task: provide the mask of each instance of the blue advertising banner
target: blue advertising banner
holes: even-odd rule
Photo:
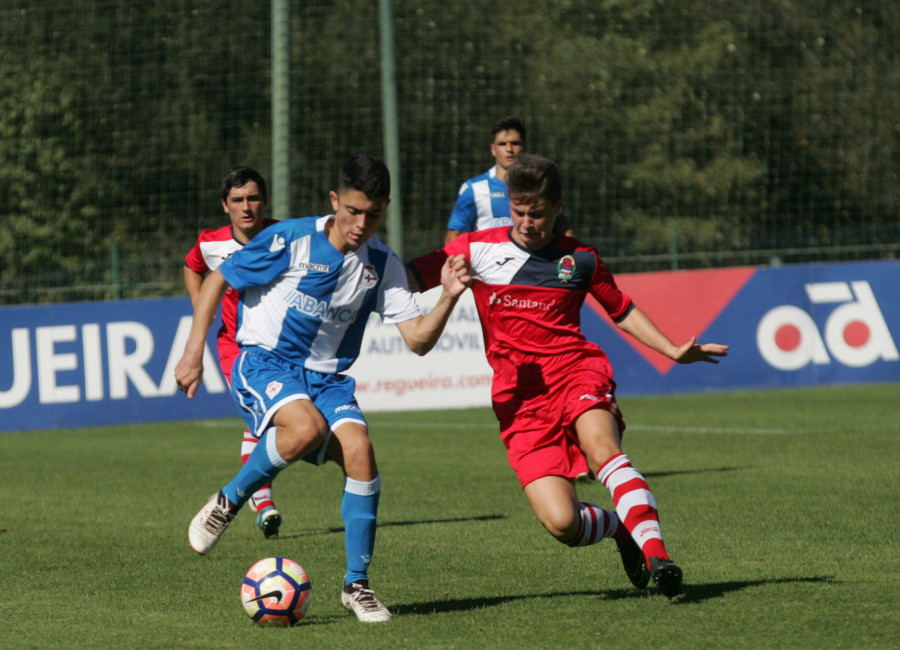
[[[666,394],[715,390],[791,387],[827,384],[900,381],[900,357],[896,343],[900,338],[900,263],[891,261],[763,268],[750,268],[625,275],[617,277],[618,284],[676,343],[686,342],[692,335],[702,342],[730,344],[729,356],[717,365],[698,363],[681,367],[627,338],[591,303],[583,311],[583,331],[607,352],[615,370],[619,395]]]
[[[728,357],[718,365],[698,364],[680,366],[628,338],[615,327],[591,298],[585,305],[581,319],[586,336],[600,345],[612,360],[620,396],[870,382],[900,382],[900,295],[900,261],[619,275],[616,282],[678,344],[690,339],[731,345]],[[237,416],[237,411],[217,364],[213,326],[204,359],[204,384],[192,401],[178,391],[173,376],[190,328],[192,310],[187,297],[128,301],[0,308],[0,431],[12,431]],[[394,327],[370,320],[361,358],[350,371],[357,380],[359,401],[365,410],[412,410],[490,405],[490,368],[486,365],[475,306],[461,301],[436,349],[421,359],[401,346],[384,344],[399,338]]]
[[[215,325],[211,330],[204,359],[204,382],[195,399],[189,400],[178,390],[174,380],[174,368],[181,356],[190,329],[192,309],[187,297],[113,302],[60,304],[47,306],[7,307],[0,309],[0,430],[48,429],[149,421],[195,419],[236,415],[236,410],[215,356]]]

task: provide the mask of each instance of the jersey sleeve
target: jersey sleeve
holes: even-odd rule
[[[405,269],[397,256],[392,253],[386,262],[377,311],[381,314],[384,324],[393,324],[406,321],[421,315],[421,311],[408,285]]]
[[[267,285],[289,268],[293,248],[292,244],[293,240],[289,221],[283,221],[270,226],[222,263],[218,268],[230,286],[236,290],[241,291],[248,287]]]
[[[462,232],[469,232],[474,230],[474,226],[477,216],[477,209],[475,203],[474,193],[470,183],[467,180],[460,188],[457,200],[449,219],[447,227],[448,230],[456,230]]]
[[[464,253],[466,261],[470,261],[468,239],[468,235],[463,235],[451,241],[443,248],[414,259],[408,263],[407,267],[418,281],[423,292],[441,284],[441,269],[448,257]]]
[[[611,272],[598,256],[589,291],[591,295],[599,302],[614,322],[619,322],[628,314],[633,305],[632,299],[618,288]]]
[[[200,244],[205,234],[213,231],[202,231],[194,245],[185,257],[185,266],[197,273],[202,275],[206,273],[209,269],[203,256],[200,246]]]

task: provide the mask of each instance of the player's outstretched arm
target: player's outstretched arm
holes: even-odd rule
[[[642,343],[675,361],[684,364],[700,361],[719,364],[717,357],[725,357],[730,346],[718,344],[697,344],[695,336],[691,338],[688,342],[680,346],[675,345],[655,324],[644,312],[634,306],[627,316],[618,323],[619,328],[628,333]]]
[[[701,361],[715,364],[720,363],[716,357],[725,357],[730,346],[719,344],[697,344],[696,337],[692,337],[688,342],[681,347],[679,355],[674,358],[677,363],[686,364]]]
[[[447,258],[442,267],[441,272],[442,293],[435,307],[426,315],[411,319],[397,324],[401,334],[409,348],[421,357],[433,348],[441,334],[457,301],[472,281],[470,270],[463,254]]]
[[[228,283],[217,269],[205,278],[195,302],[192,326],[183,355],[175,369],[176,382],[181,390],[185,392],[188,398],[193,397],[202,380],[203,367],[202,360],[207,334]]]
[[[199,294],[203,279],[203,275],[197,272],[185,265],[183,268],[183,275],[185,287],[191,300],[192,306],[196,305],[196,300]]]

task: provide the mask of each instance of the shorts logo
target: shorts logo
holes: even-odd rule
[[[565,255],[558,261],[558,279],[563,283],[568,283],[572,278],[576,270],[575,259],[570,255]]]
[[[282,382],[272,381],[267,385],[265,393],[271,400],[282,390],[283,386]]]
[[[362,280],[362,287],[365,289],[370,289],[376,286],[379,278],[373,266],[369,264],[364,266]]]

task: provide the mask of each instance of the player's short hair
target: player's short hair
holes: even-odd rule
[[[336,189],[339,194],[342,190],[351,189],[360,191],[370,199],[389,199],[391,188],[390,172],[384,162],[373,156],[366,154],[359,154],[345,161],[339,170]]]
[[[562,196],[562,180],[560,171],[557,165],[550,160],[541,156],[532,154],[519,155],[507,171],[507,185],[510,198],[529,204],[539,200],[551,205],[558,203]]]
[[[526,137],[526,131],[524,121],[517,115],[512,114],[501,117],[494,121],[491,126],[490,139],[492,144],[497,133],[504,131],[513,130],[518,132],[524,144]]]
[[[242,187],[250,182],[255,182],[262,197],[264,203],[268,204],[268,197],[266,184],[261,174],[249,167],[245,166],[236,166],[229,171],[223,179],[221,188],[222,200],[226,202],[231,189],[235,187]]]

